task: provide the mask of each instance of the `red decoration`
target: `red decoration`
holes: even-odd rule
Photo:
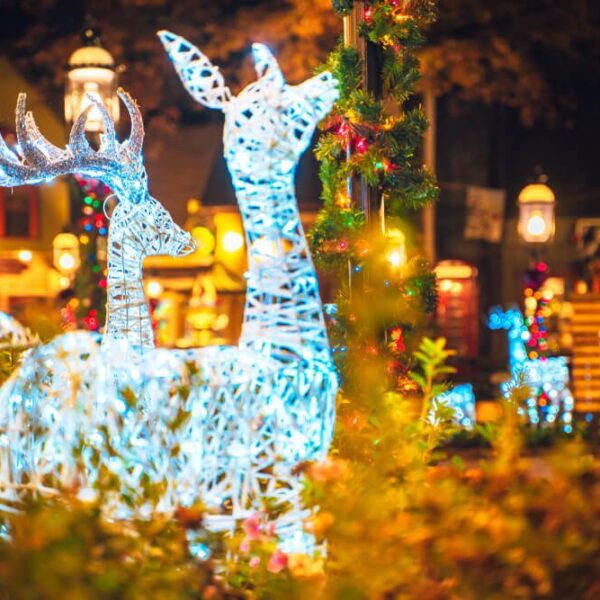
[[[399,327],[393,327],[390,332],[391,341],[389,342],[388,346],[391,351],[395,353],[403,353],[406,349],[403,330]]]
[[[358,153],[363,154],[367,152],[368,146],[367,141],[364,137],[360,137],[356,139],[355,144],[355,148]]]

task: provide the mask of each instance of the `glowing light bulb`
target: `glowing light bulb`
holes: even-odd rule
[[[534,297],[530,296],[524,299],[525,307],[525,308],[527,312],[533,312],[536,310],[537,306],[537,301]]]
[[[233,231],[229,231],[224,234],[222,242],[225,250],[232,253],[238,251],[243,247],[244,243],[244,239],[242,235],[238,232]]]
[[[393,268],[397,268],[404,264],[406,259],[403,255],[401,251],[397,250],[392,250],[394,251],[389,252],[387,256],[387,260]]]
[[[528,221],[527,226],[527,230],[528,234],[538,237],[544,235],[546,231],[546,223],[542,216],[540,212],[534,212]]]
[[[159,281],[155,280],[150,280],[147,285],[147,292],[150,298],[157,298],[161,295],[163,291],[163,287]]]
[[[61,255],[58,261],[59,267],[61,270],[68,271],[75,269],[75,259],[73,255],[65,253]]]
[[[18,253],[18,260],[24,263],[29,263],[32,259],[33,256],[31,251],[27,250],[20,250]]]
[[[445,292],[449,292],[452,288],[452,281],[447,279],[445,279],[440,281],[439,286],[440,291]]]

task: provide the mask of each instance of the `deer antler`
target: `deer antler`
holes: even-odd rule
[[[103,103],[93,96],[88,96],[91,103],[78,117],[72,127],[67,147],[63,149],[56,147],[41,134],[31,112],[26,112],[26,94],[19,94],[16,110],[16,129],[18,145],[14,153],[0,135],[0,186],[14,186],[37,183],[67,174],[77,173],[101,179],[120,196],[139,203],[146,191],[146,176],[141,154],[144,135],[142,116],[135,102],[127,93],[120,89],[117,93],[126,107],[131,119],[131,130],[129,138],[121,143],[117,142],[114,124]],[[101,136],[101,143],[98,152],[92,149],[85,136],[85,127],[87,116],[92,104],[100,111],[105,125],[105,131]]]

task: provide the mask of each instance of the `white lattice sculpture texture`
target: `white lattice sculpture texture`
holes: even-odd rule
[[[194,99],[204,106],[221,110],[225,116],[224,135],[224,151],[244,224],[248,253],[247,293],[240,347],[253,351],[281,365],[281,377],[276,380],[278,405],[277,412],[278,436],[284,436],[280,446],[285,464],[292,465],[303,459],[321,458],[327,450],[333,433],[336,378],[325,326],[316,273],[302,227],[295,193],[294,178],[299,159],[310,143],[317,124],[330,110],[338,96],[337,83],[330,73],[322,73],[294,87],[286,83],[276,59],[264,44],[254,44],[252,48],[258,79],[234,97],[217,69],[203,53],[183,38],[163,30],[159,36],[182,82]]]
[[[139,498],[134,504],[141,513],[152,508],[143,501],[147,488],[160,489],[160,509],[202,500],[210,507],[236,518],[261,505],[262,497],[297,503],[298,480],[291,472],[299,460],[323,458],[332,437],[337,379],[329,351],[315,273],[301,226],[293,186],[294,169],[319,120],[327,113],[336,97],[335,82],[327,73],[295,87],[286,85],[274,59],[263,45],[254,46],[259,80],[233,99],[215,68],[199,53],[185,63],[190,81],[196,77],[195,96],[205,104],[226,111],[226,150],[246,228],[249,253],[248,297],[240,346],[181,351],[155,350],[142,280],[142,258],[154,254],[182,255],[194,249],[191,237],[176,225],[162,205],[149,195],[142,157],[143,126],[140,113],[128,94],[119,92],[132,120],[130,139],[119,144],[106,109],[90,98],[102,113],[106,128],[97,152],[85,140],[85,112],[74,124],[67,149],[61,150],[42,138],[21,94],[17,108],[17,152],[0,142],[0,186],[31,184],[69,173],[79,173],[103,180],[119,198],[109,226],[107,329],[100,345],[100,337],[80,332],[64,335],[31,352],[0,392],[0,489],[6,499],[18,499],[21,488],[69,485],[75,477],[84,494],[91,494],[99,480],[116,474],[125,488],[116,492],[112,514],[130,513],[129,505],[122,502],[123,493]]]
[[[476,402],[472,384],[460,384],[453,387],[436,397],[436,401],[450,407],[454,412],[454,421],[461,427],[467,429],[472,429],[476,422]],[[430,414],[430,418],[434,418],[434,412],[433,408]]]
[[[30,330],[17,321],[14,317],[4,312],[0,312],[0,350],[14,348],[27,348],[36,345],[39,341],[36,335],[32,334]]]

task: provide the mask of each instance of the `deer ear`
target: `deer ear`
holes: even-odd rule
[[[270,50],[266,45],[259,43],[252,44],[252,51],[255,64],[255,69],[259,78],[267,81],[273,84],[277,87],[283,87],[285,80],[278,63],[276,59]]]
[[[225,84],[224,79],[217,66],[213,65],[209,59],[197,48],[184,38],[168,31],[162,30],[157,33],[167,53],[186,89],[195,100],[206,107],[223,110],[225,106],[231,99],[231,92]]]
[[[331,110],[334,103],[339,97],[338,82],[329,72],[326,71],[311,78],[296,86],[310,102],[319,120],[323,119]]]

